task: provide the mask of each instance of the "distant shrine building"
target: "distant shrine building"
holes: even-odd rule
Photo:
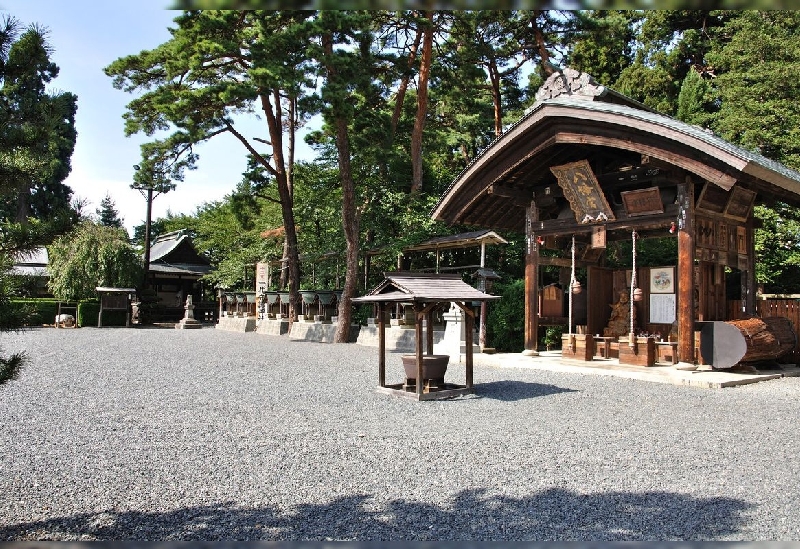
[[[525,115],[469,164],[443,194],[432,215],[435,220],[490,229],[515,231],[526,235],[525,270],[525,349],[535,355],[541,319],[540,290],[540,265],[557,265],[586,273],[580,298],[582,317],[568,318],[570,332],[580,323],[587,334],[602,334],[609,329],[610,314],[621,293],[637,288],[636,331],[673,335],[679,361],[692,363],[696,358],[696,322],[731,320],[726,291],[737,296],[737,313],[755,316],[754,204],[778,201],[800,207],[800,173],[760,155],[741,149],[698,127],[657,113],[640,103],[596,83],[589,75],[568,69],[551,76],[537,93],[536,102]],[[677,256],[674,265],[636,265],[636,269],[613,270],[604,266],[603,256],[610,242],[625,240],[630,242],[653,237],[677,238]],[[735,288],[726,288],[726,268],[741,274]],[[540,252],[544,249],[561,250],[560,257]]]

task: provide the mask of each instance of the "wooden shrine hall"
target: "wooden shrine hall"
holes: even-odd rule
[[[524,116],[482,152],[453,181],[431,214],[433,218],[447,223],[518,232],[526,235],[525,270],[525,353],[536,355],[539,323],[539,267],[547,264],[572,265],[571,288],[576,265],[585,270],[585,334],[603,334],[619,290],[638,291],[639,331],[672,332],[678,361],[696,363],[696,331],[706,321],[729,321],[725,285],[725,269],[739,272],[741,282],[734,288],[742,315],[755,315],[755,266],[753,205],[780,202],[800,207],[800,174],[761,155],[739,148],[703,129],[660,114],[642,104],[597,83],[590,75],[569,69],[553,74],[537,92],[535,103]],[[637,239],[655,237],[677,238],[677,263],[658,269],[637,269],[635,261],[628,275],[604,267],[603,256],[609,242],[630,240],[634,251]],[[563,251],[562,258],[546,257],[541,248]]]

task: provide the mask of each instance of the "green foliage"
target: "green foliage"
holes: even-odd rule
[[[765,293],[797,293],[800,276],[800,216],[796,208],[779,203],[772,208],[761,206],[755,206],[755,215],[761,222],[761,227],[755,230],[755,248],[758,259],[755,266],[757,284],[763,284]]]
[[[677,238],[673,237],[637,239],[636,245],[637,261],[637,266],[660,266],[675,265],[677,261]],[[606,266],[613,268],[632,268],[632,240],[627,240],[610,243],[606,257]]]
[[[82,327],[96,327],[98,324],[98,320],[100,309],[100,302],[96,299],[91,299],[87,300],[83,300],[78,303],[77,318],[78,325]],[[116,310],[104,311],[103,312],[103,326],[126,326],[127,311]]]
[[[0,192],[0,219],[23,221],[30,215],[43,218],[62,214],[70,210],[71,189],[62,183],[70,171],[70,158],[74,148],[76,133],[74,121],[77,97],[71,93],[47,94],[46,87],[58,74],[59,68],[49,59],[52,51],[46,39],[47,30],[33,24],[20,33],[20,23],[11,16],[0,16]]]
[[[635,43],[635,26],[642,16],[635,12],[604,11],[576,12],[578,29],[571,38],[571,44],[566,65],[578,70],[589,73],[601,84],[610,85],[617,81],[624,70],[633,63],[633,47]]]
[[[26,361],[27,357],[25,353],[16,353],[8,357],[0,357],[0,385],[10,380],[16,379],[22,367]]]
[[[119,213],[115,207],[115,203],[109,194],[107,193],[101,201],[100,206],[95,210],[98,217],[98,224],[106,227],[123,228],[123,220],[119,218]]]
[[[56,298],[65,301],[75,301],[96,296],[96,286],[114,287],[135,287],[142,281],[142,265],[140,256],[129,243],[126,232],[122,229],[101,226],[90,222],[82,222],[72,233],[59,237],[48,248],[50,262],[48,268],[50,274],[49,289]]]
[[[546,350],[558,349],[561,348],[562,342],[562,337],[564,326],[544,326],[544,333],[538,344]]]
[[[800,11],[757,11],[747,10],[740,13],[726,24],[725,31],[729,39],[718,44],[707,57],[708,62],[718,71],[712,82],[720,105],[719,113],[715,117],[713,129],[724,138],[747,149],[755,151],[795,169],[800,168],[800,106],[797,101],[800,85],[796,75],[800,66]]]
[[[676,118],[690,124],[698,125],[702,127],[707,127],[711,119],[711,114],[714,110],[711,94],[710,85],[696,70],[690,70],[682,83],[678,99]]]
[[[487,317],[487,343],[501,352],[521,352],[524,348],[524,291],[525,287],[524,280],[518,279],[505,283],[496,282],[492,290],[492,294],[501,296],[500,300],[489,303]]]
[[[11,303],[27,311],[27,317],[24,323],[30,326],[39,326],[53,323],[57,314],[57,300],[49,298],[35,298],[31,299],[12,299]]]

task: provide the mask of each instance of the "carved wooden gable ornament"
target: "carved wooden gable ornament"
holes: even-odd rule
[[[549,168],[555,176],[567,199],[578,223],[582,224],[595,223],[602,223],[616,219],[595,176],[587,160],[581,160],[576,162]]]

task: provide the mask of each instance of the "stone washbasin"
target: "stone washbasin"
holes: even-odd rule
[[[434,380],[443,383],[444,376],[449,362],[449,355],[423,355],[423,380]],[[406,377],[409,382],[416,379],[417,373],[417,368],[416,355],[402,355],[401,358],[404,368]]]

